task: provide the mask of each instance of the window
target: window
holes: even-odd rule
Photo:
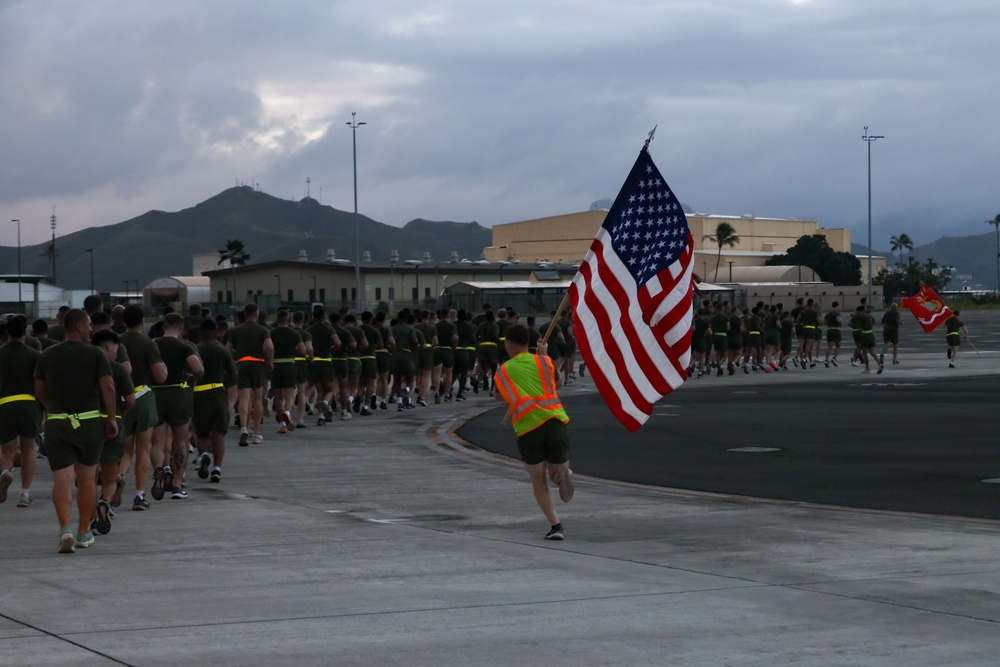
[[[341,288],[341,301],[345,303],[347,302],[347,288]]]
[[[314,288],[310,288],[309,290],[309,294],[308,298],[310,302],[315,302],[316,300],[316,289]]]
[[[431,288],[429,287],[425,287],[425,299],[430,299],[431,297]]]
[[[381,287],[376,287],[375,290],[375,298],[377,301],[381,300],[382,296],[381,291]]]
[[[394,300],[395,298],[394,291],[394,287],[389,287],[388,290],[388,296],[389,300]]]
[[[224,298],[223,297],[223,293],[220,289],[217,293],[217,302],[223,302]]]
[[[351,298],[352,302],[356,302],[357,298],[357,289],[355,288],[351,288]]]
[[[325,294],[325,288],[320,288],[319,291],[319,301],[325,303],[326,299]]]
[[[292,289],[288,289],[287,292],[287,301],[289,302],[293,302],[294,300],[294,290]]]
[[[418,288],[413,286],[411,295],[412,294],[411,298],[413,303],[417,303],[419,299],[419,295]]]

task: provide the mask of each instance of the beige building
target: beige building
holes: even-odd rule
[[[747,266],[763,266],[770,257],[786,252],[802,236],[822,234],[835,251],[850,252],[850,231],[846,229],[824,229],[815,221],[784,218],[765,218],[753,216],[729,216],[694,213],[686,215],[695,245],[695,269],[707,282],[727,282],[729,268]],[[575,264],[582,260],[607,213],[605,209],[496,225],[492,229],[493,234],[492,245],[484,249],[484,257],[490,261],[519,260],[526,263],[542,260]],[[734,247],[724,246],[720,252],[717,244],[705,237],[713,234],[721,222],[731,224],[740,240]],[[873,256],[873,271],[876,275],[885,264],[885,258]],[[862,280],[867,282],[867,256],[862,261]],[[715,276],[717,263],[719,276]]]

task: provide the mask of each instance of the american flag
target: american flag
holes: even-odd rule
[[[693,240],[684,212],[644,146],[570,287],[574,332],[587,367],[611,411],[626,428],[634,432],[647,420],[656,401],[686,381],[691,349]]]

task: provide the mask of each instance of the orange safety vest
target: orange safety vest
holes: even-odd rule
[[[517,435],[521,436],[540,426],[550,419],[558,419],[564,423],[568,423],[569,419],[556,392],[555,368],[548,356],[542,357],[524,351],[505,362],[494,376],[494,383],[501,395],[508,404],[508,411],[512,418],[512,424]]]

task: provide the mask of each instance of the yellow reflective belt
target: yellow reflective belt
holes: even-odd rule
[[[123,420],[123,415],[116,415],[116,420]],[[109,416],[106,414],[102,413],[99,415],[103,418],[107,418]]]
[[[487,341],[480,342],[480,345],[485,345],[496,346],[497,344],[496,342],[488,341]]]
[[[140,385],[135,387],[135,395],[136,399],[140,398],[151,391],[151,388],[147,385]]]
[[[758,335],[762,332],[758,331],[750,331],[749,334],[752,335]]]
[[[332,357],[326,357],[322,358],[318,357],[314,357],[313,360],[314,362],[318,361],[323,362],[332,362]]]
[[[449,346],[442,346],[438,345],[440,346],[435,346],[434,349],[453,349]]]
[[[187,381],[176,384],[170,384],[158,385],[154,387],[154,389],[171,388],[177,387],[182,388],[189,388]]]
[[[296,357],[295,356],[294,361],[298,362],[299,361],[306,361],[307,359],[307,357],[303,357],[305,356],[301,357]],[[274,361],[277,362],[277,360]]]
[[[34,401],[36,397],[29,394],[18,394],[0,398],[0,405],[12,402],[19,401]]]
[[[93,410],[74,414],[66,413],[48,415],[47,420],[69,420],[73,429],[78,429],[80,425],[80,421],[99,418],[103,416],[99,410]]]
[[[293,358],[282,358],[278,359],[273,359],[273,363],[277,364],[278,363],[292,363],[297,359]]]
[[[725,333],[714,333],[715,336],[722,336],[724,337],[728,335]]]
[[[378,354],[380,353],[384,354],[388,354],[389,352],[389,350],[387,349],[383,349],[379,348],[381,349],[377,349],[374,351]]]
[[[198,392],[225,387],[223,383],[208,383],[194,386],[193,389],[194,392]]]
[[[476,349],[476,347],[472,346],[474,347],[466,347],[460,348],[458,349],[463,349],[469,351],[475,351]]]
[[[804,325],[804,328],[807,329],[814,329],[817,327],[813,325]]]
[[[362,360],[367,359],[371,359],[373,360],[377,358],[373,355],[368,355],[370,356],[363,356],[358,359]]]
[[[861,333],[865,334],[869,334],[873,333],[873,330],[862,330]]]

